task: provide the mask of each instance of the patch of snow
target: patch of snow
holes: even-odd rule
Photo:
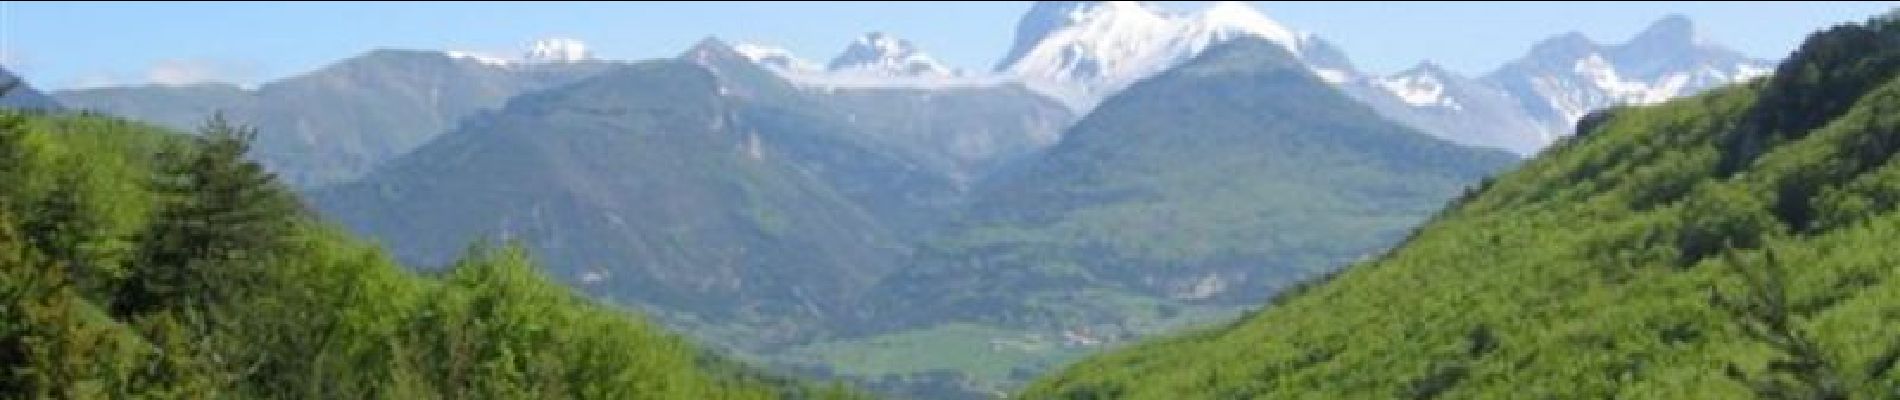
[[[817,71],[822,68],[817,64],[801,58],[786,49],[779,47],[749,43],[740,43],[733,46],[734,51],[755,63],[772,68],[790,71]]]
[[[1315,68],[1314,71],[1317,76],[1327,83],[1336,85],[1346,83],[1351,81],[1352,74],[1346,71],[1337,69]]]
[[[827,68],[828,72],[866,76],[952,76],[956,72],[920,50],[909,41],[881,32],[871,32],[856,39],[839,55],[831,61]]]
[[[478,51],[452,50],[443,52],[449,57],[457,59],[469,59],[486,65],[506,67],[522,64],[547,63],[567,63],[594,60],[594,56],[583,42],[569,38],[548,38],[533,42],[520,58],[509,58]]]
[[[528,51],[523,57],[523,61],[537,63],[559,63],[583,61],[593,59],[593,55],[582,41],[576,39],[555,37],[539,40],[533,43]]]
[[[1376,84],[1407,104],[1417,107],[1442,107],[1457,110],[1462,110],[1463,106],[1449,96],[1444,83],[1438,78],[1429,74],[1420,73],[1379,79]]]
[[[447,56],[456,59],[469,59],[484,64],[496,66],[505,66],[513,62],[512,61],[502,57],[467,51],[446,51]]]

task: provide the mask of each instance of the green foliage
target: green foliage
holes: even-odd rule
[[[1385,257],[1351,266],[1336,276],[1224,328],[1147,343],[1078,363],[1027,388],[1024,398],[1085,398],[1107,394],[1120,398],[1740,398],[1881,399],[1900,395],[1900,259],[1900,216],[1893,199],[1900,172],[1900,80],[1891,49],[1900,35],[1890,19],[1818,33],[1771,79],[1654,106],[1622,108],[1593,119],[1591,129],[1565,141],[1446,210]]]
[[[1730,252],[1726,263],[1737,271],[1744,284],[1740,295],[1724,295],[1718,292],[1712,297],[1717,306],[1733,314],[1735,322],[1746,336],[1769,346],[1781,354],[1768,363],[1767,372],[1776,376],[1752,378],[1731,363],[1726,372],[1733,378],[1747,382],[1760,397],[1786,399],[1843,400],[1849,398],[1842,377],[1831,359],[1796,321],[1798,316],[1787,289],[1787,267],[1778,262],[1772,251],[1761,253],[1764,260],[1757,265],[1741,262]]]
[[[187,137],[106,117],[0,113],[0,174],[19,185],[0,186],[0,397],[11,398],[734,398],[849,398],[859,395],[845,388],[812,386],[767,375],[703,351],[634,315],[583,299],[543,275],[521,250],[477,248],[437,279],[411,275],[378,250],[311,220],[286,189],[246,157],[251,131],[213,119],[199,136]]]
[[[260,166],[245,159],[256,132],[232,126],[220,116],[210,119],[188,154],[163,153],[150,189],[159,205],[152,222],[141,235],[135,261],[139,266],[112,304],[116,313],[124,316],[197,302],[216,301],[210,297],[233,295],[223,285],[241,286],[249,283],[238,281],[263,274],[232,269],[255,268],[269,255],[283,252],[281,242],[298,216],[295,202]]]

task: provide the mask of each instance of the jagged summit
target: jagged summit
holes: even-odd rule
[[[871,32],[858,37],[838,55],[831,60],[826,69],[831,72],[835,72],[890,76],[948,76],[954,74],[953,70],[922,51],[910,41],[882,32]]]

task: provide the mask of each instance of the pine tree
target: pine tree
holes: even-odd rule
[[[1848,393],[1837,367],[1810,334],[1798,325],[1786,285],[1786,267],[1776,259],[1773,249],[1763,251],[1763,262],[1758,265],[1743,263],[1732,251],[1725,254],[1725,263],[1736,270],[1746,286],[1742,294],[1726,296],[1719,292],[1714,293],[1713,299],[1717,306],[1732,313],[1736,323],[1748,337],[1772,347],[1780,355],[1767,365],[1765,375],[1751,377],[1732,363],[1726,371],[1730,377],[1746,384],[1763,398],[1824,400],[1847,400]]]
[[[36,158],[38,152],[31,141],[24,115],[20,111],[0,109],[0,182],[6,182],[4,189],[8,197],[18,197],[25,188],[29,167]]]
[[[108,294],[114,291],[110,288],[123,277],[118,265],[105,262],[107,242],[117,239],[109,236],[109,224],[105,215],[94,209],[84,189],[86,173],[77,169],[77,164],[55,171],[49,191],[30,204],[33,215],[20,222],[27,244],[37,250],[52,263],[65,266],[68,274],[81,291],[89,295]]]
[[[192,304],[202,304],[225,294],[224,290],[255,283],[262,271],[251,270],[281,247],[295,220],[302,212],[295,199],[276,183],[274,176],[245,158],[256,131],[231,124],[221,116],[212,116],[188,155],[171,152],[162,155],[160,168],[150,188],[162,202],[149,228],[140,235],[137,262],[113,309],[123,315]]]

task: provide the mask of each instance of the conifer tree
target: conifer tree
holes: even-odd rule
[[[1743,382],[1763,398],[1825,400],[1846,400],[1848,394],[1837,368],[1813,337],[1799,325],[1786,285],[1787,271],[1771,249],[1763,251],[1763,261],[1757,265],[1742,262],[1732,251],[1725,254],[1725,263],[1736,270],[1745,283],[1743,293],[1728,296],[1716,291],[1713,298],[1717,306],[1733,314],[1738,327],[1750,338],[1771,346],[1779,355],[1767,365],[1766,374],[1751,377],[1732,363],[1726,371],[1730,377]]]
[[[295,200],[279,187],[273,175],[244,158],[256,133],[253,129],[233,125],[220,116],[211,117],[187,155],[172,151],[164,154],[150,188],[162,201],[149,228],[140,235],[140,248],[128,281],[114,308],[122,315],[200,302],[224,295],[223,290],[255,283],[261,272],[252,270],[281,246],[300,210]]]

